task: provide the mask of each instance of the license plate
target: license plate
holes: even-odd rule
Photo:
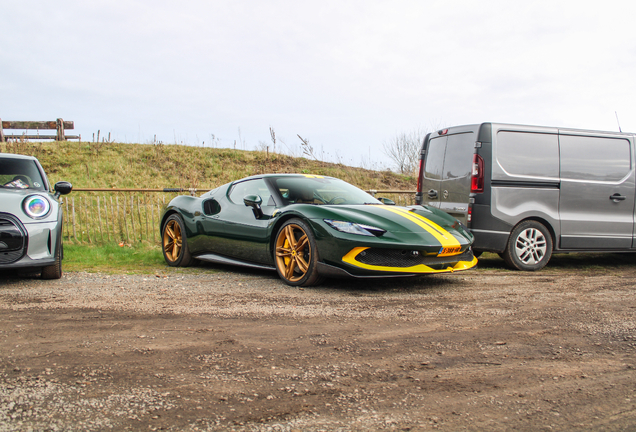
[[[442,256],[453,255],[457,254],[461,252],[461,246],[457,246],[455,247],[443,247],[441,248],[439,254],[438,252],[438,256]]]

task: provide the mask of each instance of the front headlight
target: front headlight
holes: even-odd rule
[[[51,208],[50,203],[47,198],[41,195],[30,195],[24,199],[22,204],[24,212],[30,217],[34,219],[39,219],[43,218],[47,216]]]
[[[386,232],[385,230],[375,227],[349,222],[332,220],[328,219],[324,219],[324,222],[333,228],[341,232],[352,234],[355,234],[367,236],[380,236]]]

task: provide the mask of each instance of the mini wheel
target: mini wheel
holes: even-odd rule
[[[547,228],[539,222],[530,220],[521,223],[514,228],[511,234],[505,251],[503,252],[502,257],[509,266],[515,269],[526,271],[536,271],[542,269],[547,264],[551,257],[553,248],[552,236]]]
[[[61,243],[56,253],[55,259],[55,263],[49,266],[46,266],[42,268],[40,277],[43,279],[60,279],[63,273],[62,268],[62,248]]]
[[[275,257],[276,267],[279,275],[284,282],[292,286],[309,286],[319,284],[322,280],[317,270],[318,255],[314,237],[310,228],[301,219],[290,219],[281,226],[276,236],[275,249]]]
[[[178,267],[186,267],[191,265],[194,261],[188,249],[184,223],[181,217],[177,214],[172,214],[166,221],[162,230],[162,249],[165,260],[169,266]]]

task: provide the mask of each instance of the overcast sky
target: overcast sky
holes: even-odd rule
[[[83,140],[90,141],[97,131],[120,142],[152,142],[155,136],[165,143],[234,147],[252,150],[264,143],[271,149],[270,126],[285,144],[277,143],[277,150],[301,155],[299,133],[324,160],[378,167],[388,167],[382,144],[402,132],[489,121],[618,131],[617,114],[623,131],[636,132],[636,41],[634,26],[636,2],[516,1],[317,0],[103,1],[54,1],[6,0],[2,2],[0,42],[0,117],[4,120],[72,120]]]

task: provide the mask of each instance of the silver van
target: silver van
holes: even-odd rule
[[[635,221],[635,203],[634,134],[492,123],[483,123],[449,128],[426,135],[422,146],[416,199],[418,203],[437,207],[451,214],[467,226],[475,236],[473,247],[476,253],[487,251],[499,253],[509,266],[521,270],[539,270],[547,264],[553,252],[636,252]]]

